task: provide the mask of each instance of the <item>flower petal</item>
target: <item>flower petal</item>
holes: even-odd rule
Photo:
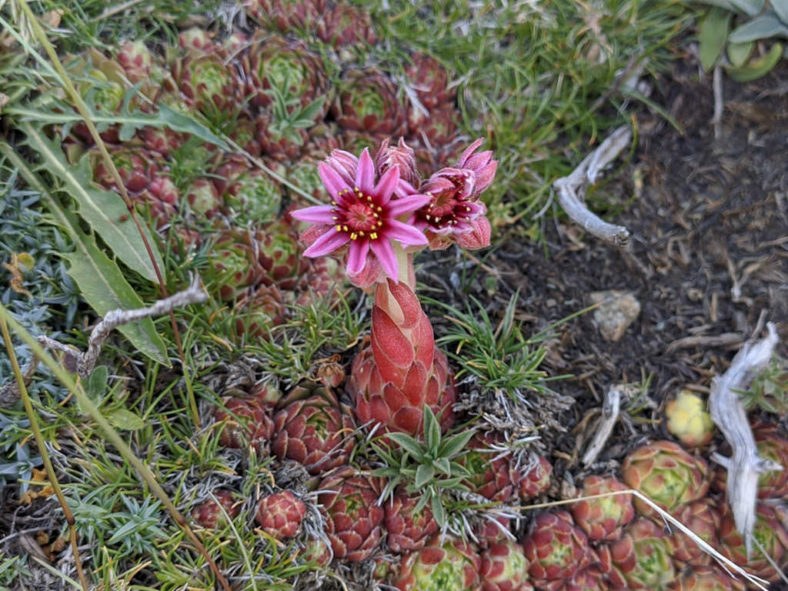
[[[355,240],[350,243],[347,261],[347,273],[353,275],[359,274],[362,270],[365,264],[370,242],[367,240]]]
[[[315,206],[304,208],[291,212],[292,217],[301,221],[324,224],[333,224],[332,213],[333,206],[328,205],[322,206]]]
[[[370,156],[368,148],[365,148],[362,153],[359,159],[359,163],[356,175],[356,184],[361,191],[368,194],[373,192],[375,185],[374,181],[375,171],[374,164]]]
[[[398,280],[398,268],[396,256],[390,242],[387,240],[377,240],[370,243],[371,248],[387,275],[396,281]]]
[[[413,226],[394,220],[390,220],[386,229],[386,237],[397,240],[404,245],[424,245],[428,244],[427,239],[423,233]]]
[[[338,203],[346,206],[345,200],[340,195],[340,191],[348,188],[348,186],[339,174],[330,166],[324,163],[320,163],[318,166],[318,171],[321,178],[332,199]]]
[[[399,181],[399,169],[395,166],[387,170],[374,188],[373,193],[379,197],[381,205],[388,203]]]
[[[480,139],[475,140],[471,145],[466,148],[460,157],[457,164],[457,168],[463,168],[468,160],[476,149],[481,146],[483,142],[483,138],[478,138]]]
[[[339,232],[334,228],[333,227],[319,238],[304,252],[304,256],[313,257],[323,256],[330,253],[339,248],[349,241],[349,236],[343,232]]]
[[[412,212],[417,210],[429,203],[432,199],[432,197],[428,195],[416,194],[390,201],[388,205],[390,217],[395,218],[403,214]]]

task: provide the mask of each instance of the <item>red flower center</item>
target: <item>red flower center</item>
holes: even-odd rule
[[[347,204],[340,206],[337,202],[333,202],[332,217],[336,223],[335,230],[349,235],[350,240],[362,238],[370,240],[378,240],[379,232],[383,225],[381,218],[383,207],[377,204],[377,199],[371,195],[364,194],[357,186],[352,189],[348,188],[341,190],[339,194]]]
[[[436,195],[428,191],[427,194],[435,197],[433,201],[426,207],[426,211],[419,212],[423,217],[432,227],[437,228],[452,226],[457,224],[459,220],[469,221],[472,208],[463,202],[454,199],[455,191],[444,191]]]

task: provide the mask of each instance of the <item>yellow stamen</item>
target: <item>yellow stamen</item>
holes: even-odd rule
[[[372,240],[376,240],[378,238],[378,234],[374,232],[370,234],[370,239]]]

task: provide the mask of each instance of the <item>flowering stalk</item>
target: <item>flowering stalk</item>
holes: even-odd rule
[[[413,253],[424,248],[445,248],[454,242],[465,248],[479,248],[489,245],[491,228],[480,195],[492,182],[497,166],[490,151],[477,153],[481,138],[467,148],[453,168],[443,168],[423,182],[416,166],[414,152],[401,139],[395,147],[384,140],[373,159],[366,148],[359,157],[337,149],[318,167],[319,174],[332,200],[331,204],[304,208],[291,213],[295,219],[313,224],[300,237],[309,245],[303,255],[314,258],[339,251],[345,255],[347,276],[357,286],[375,290],[370,341],[354,360],[348,385],[360,421],[381,427],[383,431],[395,431],[421,435],[425,407],[429,407],[446,430],[452,421],[451,406],[456,396],[445,355],[435,347],[432,327],[414,292]]]

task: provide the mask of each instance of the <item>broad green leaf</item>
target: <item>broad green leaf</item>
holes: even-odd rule
[[[144,306],[143,302],[126,280],[117,264],[106,256],[97,246],[94,238],[86,235],[80,230],[75,216],[61,207],[48,193],[47,189],[41,181],[8,144],[1,142],[0,150],[22,174],[30,186],[41,194],[42,202],[46,205],[53,217],[55,223],[69,235],[75,246],[75,252],[65,257],[72,265],[68,272],[76,282],[82,295],[90,306],[101,316],[115,309],[136,309]],[[166,353],[166,346],[156,331],[155,326],[149,317],[135,322],[120,326],[116,329],[127,338],[135,348],[153,360],[166,366],[170,366]]]
[[[474,436],[475,430],[469,429],[444,440],[439,449],[439,456],[442,457],[452,458],[458,454],[465,448],[469,441]]]
[[[749,16],[754,16],[761,12],[765,3],[765,0],[698,0],[705,4],[719,7],[724,9],[743,13]]]
[[[739,43],[754,41],[776,37],[781,37],[788,38],[788,25],[782,23],[775,13],[769,12],[756,17],[740,26],[731,32],[729,38],[730,42]]]
[[[103,398],[107,391],[108,385],[108,368],[105,366],[97,366],[89,376],[86,391],[95,404],[99,404]]]
[[[421,488],[433,479],[435,472],[434,468],[430,465],[422,464],[417,467],[414,484],[417,489]]]
[[[701,64],[705,71],[709,71],[715,64],[721,55],[727,39],[731,14],[730,12],[717,7],[712,7],[700,23],[698,35],[699,41],[700,58]]]
[[[768,53],[756,59],[751,60],[743,66],[737,68],[733,67],[726,68],[726,71],[731,78],[738,82],[746,82],[755,80],[767,74],[779,61],[782,56],[783,47],[781,43],[774,43]]]
[[[177,132],[186,133],[213,144],[224,150],[230,150],[229,145],[219,136],[189,115],[176,111],[164,104],[159,104],[157,113],[151,114],[136,112],[128,112],[110,115],[100,112],[93,112],[90,119],[97,125],[121,125],[121,134],[126,135],[131,131],[150,126],[157,128],[165,127]],[[61,125],[78,123],[82,121],[82,117],[78,114],[71,112],[55,112],[48,110],[41,110],[29,107],[15,107],[4,110],[4,113],[19,116],[23,122],[34,122],[40,125],[53,124]]]
[[[727,47],[727,56],[732,65],[736,67],[742,66],[746,63],[750,56],[754,47],[754,42],[748,42],[746,43],[729,43]]]
[[[104,414],[106,417],[117,429],[131,431],[140,429],[145,426],[145,421],[140,417],[131,411],[124,409],[117,409]]]
[[[446,522],[446,513],[442,503],[439,495],[435,494],[437,495],[432,496],[431,502],[431,506],[433,517],[438,525],[442,528]]]
[[[104,241],[118,258],[130,268],[152,282],[157,282],[156,273],[136,224],[129,218],[127,208],[120,196],[115,193],[93,187],[87,159],[83,159],[76,168],[68,164],[60,147],[44,135],[39,128],[23,123],[22,128],[27,135],[28,143],[41,157],[43,166],[63,182],[66,190],[77,202],[80,215]],[[147,228],[143,226],[143,231],[152,250],[159,269],[163,271],[163,263],[155,243]]]
[[[423,417],[424,417],[424,430],[427,449],[433,452],[437,452],[441,439],[440,426],[435,416],[430,407],[425,405]]]
[[[385,436],[402,448],[408,453],[415,458],[420,458],[423,456],[424,452],[423,446],[417,441],[409,435],[402,433],[390,433]]]
[[[773,9],[775,13],[782,23],[788,25],[788,0],[771,0],[771,4]]]
[[[442,457],[444,458],[439,458],[433,461],[432,464],[436,470],[447,476],[451,475],[451,464],[448,458]]]

